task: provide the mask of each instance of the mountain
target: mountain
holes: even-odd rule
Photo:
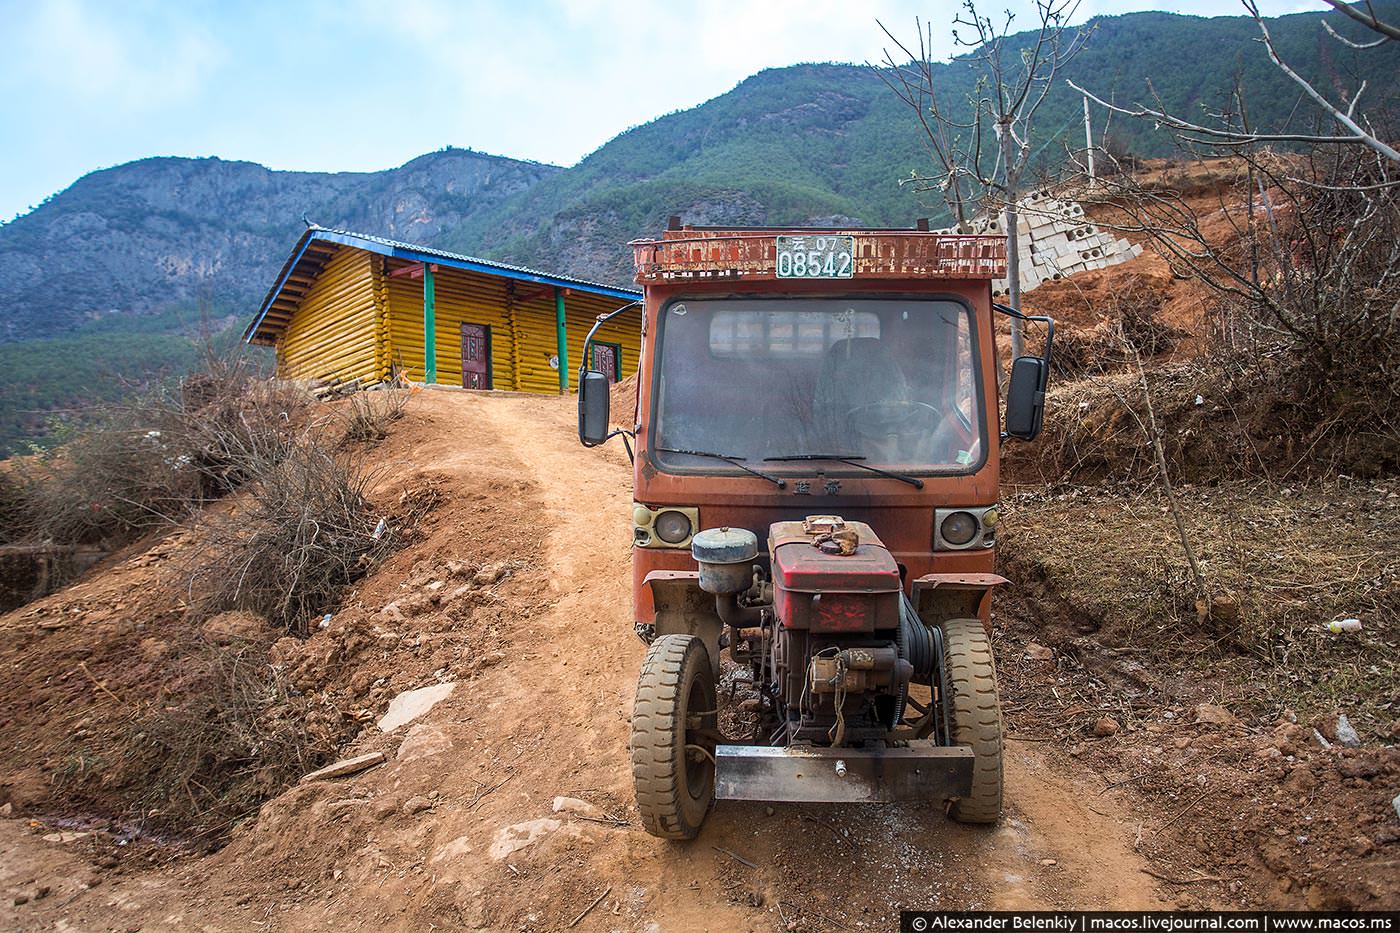
[[[813,64],[763,71],[716,99],[623,133],[580,162],[448,234],[445,245],[605,279],[626,280],[632,275],[625,241],[660,229],[669,213],[698,223],[785,224],[844,219],[871,225],[907,225],[922,215],[941,221],[947,212],[934,193],[919,195],[900,181],[932,167],[913,116],[872,69],[853,65]],[[1081,86],[1125,104],[1158,95],[1172,113],[1205,121],[1225,107],[1236,78],[1241,82],[1254,126],[1309,130],[1316,112],[1293,83],[1268,61],[1253,20],[1245,16],[1205,18],[1155,12],[1095,18],[1092,41],[1062,74]],[[1270,31],[1283,58],[1308,78],[1353,88],[1360,78],[1371,78],[1367,98],[1370,112],[1397,113],[1400,42],[1369,51],[1349,50],[1323,32],[1320,14],[1297,14],[1270,20]],[[1066,147],[1083,147],[1082,97],[1059,81],[1038,113],[1032,143],[1038,164],[1050,168],[1064,160]],[[1117,141],[1142,158],[1176,153],[1176,141],[1147,122],[1115,116],[1110,130]],[[966,58],[938,65],[942,100],[966,100],[980,76]],[[1360,39],[1366,32],[1335,12],[1325,18],[1339,33]],[[1400,2],[1376,6],[1393,20],[1400,17]]]
[[[301,218],[606,281],[630,281],[628,240],[656,232],[674,212],[693,222],[760,224],[840,222],[902,226],[923,215],[939,219],[942,205],[899,181],[930,166],[913,118],[871,69],[858,65],[812,64],[762,71],[720,97],[622,133],[568,170],[455,149],[428,154],[395,169],[370,173],[283,172],[219,159],[152,158],[94,172],[0,229],[0,453],[21,439],[49,432],[45,411],[126,392],[126,384],[187,363],[195,355],[190,336],[201,329],[214,331],[250,315],[302,227]],[[1095,18],[1095,36],[1064,76],[1118,101],[1150,99],[1149,85],[1175,113],[1202,116],[1224,105],[1236,79],[1243,85],[1252,119],[1258,127],[1306,129],[1316,114],[1292,83],[1269,63],[1247,16],[1204,18],[1158,13]],[[1269,21],[1277,46],[1290,64],[1325,87],[1349,87],[1368,77],[1370,112],[1395,112],[1400,43],[1362,52],[1345,48],[1321,30],[1322,14],[1307,13]],[[1060,83],[1041,108],[1034,142],[1038,163],[1051,168],[1083,138],[1079,95]],[[1140,157],[1170,154],[1175,143],[1145,122],[1114,118],[1112,133]],[[979,76],[966,57],[938,65],[946,100],[964,97]],[[1341,33],[1360,38],[1363,31],[1338,13],[1326,17]],[[1395,20],[1400,4],[1390,0],[1377,8]]]
[[[302,218],[413,240],[434,240],[562,169],[456,149],[421,156],[397,169],[370,173],[278,172],[255,164],[217,159],[151,158],[88,174],[35,210],[0,228],[0,307],[7,309],[0,327],[0,342],[59,336],[109,314],[144,315],[201,301],[244,310],[268,288],[268,279],[304,227]]]

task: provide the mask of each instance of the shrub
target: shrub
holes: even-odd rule
[[[258,613],[296,634],[306,634],[311,619],[333,605],[342,587],[364,576],[396,544],[396,527],[374,513],[365,495],[373,477],[357,464],[307,437],[255,468],[257,475],[233,509],[212,519],[208,530],[217,559],[203,559],[192,573],[192,586],[202,612],[240,609]]]
[[[15,462],[9,469],[12,509],[11,540],[37,543],[123,545],[155,527],[180,520],[244,482],[258,466],[275,459],[288,447],[307,404],[301,392],[288,384],[262,381],[244,361],[210,357],[204,370],[189,375],[175,385],[158,387],[132,404],[107,410],[90,429],[78,434],[63,447]]]
[[[388,426],[402,417],[409,397],[408,392],[398,389],[384,389],[375,391],[357,392],[350,396],[346,412],[343,439],[345,443],[357,443],[378,441],[386,437]]]

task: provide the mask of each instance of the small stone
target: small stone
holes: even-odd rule
[[[552,806],[552,813],[566,813],[593,818],[601,818],[605,815],[602,810],[595,805],[581,799],[570,797],[558,796],[553,799]]]
[[[1049,867],[1057,865],[1057,860],[1049,858],[1045,858],[1040,860],[1040,864],[1043,866]]]
[[[499,861],[516,852],[559,830],[564,825],[560,820],[549,818],[540,818],[504,827],[498,831],[488,853],[493,860]]]
[[[371,807],[370,813],[376,820],[383,820],[397,813],[399,809],[399,803],[395,800],[390,798],[375,801]]]
[[[206,621],[202,627],[202,632],[212,643],[226,645],[257,640],[265,636],[270,629],[268,621],[261,617],[245,611],[234,610],[218,614]]]
[[[11,817],[13,812],[13,805],[9,802],[7,802],[0,806],[0,817],[7,818]]]
[[[1233,625],[1238,623],[1239,617],[1239,604],[1233,597],[1226,595],[1217,595],[1211,600],[1210,611],[1210,618],[1219,625]]]
[[[405,597],[395,602],[400,611],[412,616],[422,615],[430,610],[437,600],[430,594],[420,593]]]
[[[1108,737],[1114,735],[1119,731],[1120,727],[1119,723],[1112,717],[1101,717],[1095,724],[1093,728],[1094,735],[1100,737]]]
[[[29,895],[22,893],[14,895],[13,900],[13,904],[17,906],[25,904],[29,902]]]
[[[1235,724],[1237,720],[1235,716],[1222,706],[1207,703],[1203,703],[1196,706],[1194,712],[1196,722],[1200,724],[1220,725],[1227,726]]]
[[[448,575],[460,579],[467,579],[472,577],[476,573],[476,568],[472,567],[468,562],[461,560],[448,560],[445,566]]]
[[[766,815],[770,817],[774,815],[775,811],[773,807],[770,806],[765,808]]]
[[[455,587],[450,593],[442,597],[441,601],[445,604],[451,604],[467,597],[473,594],[476,590],[469,584]]]
[[[301,777],[301,783],[306,783],[352,775],[385,762],[385,755],[380,752],[372,752],[364,755],[342,760]]]
[[[434,705],[450,696],[455,687],[455,681],[402,692],[394,697],[384,715],[379,721],[378,728],[383,732],[390,732],[428,712]]]
[[[41,884],[36,887],[34,895],[34,900],[39,900],[48,896],[51,892],[51,886],[47,884]]]
[[[381,617],[388,621],[392,621],[401,622],[406,620],[406,615],[400,607],[397,601],[388,604],[383,607],[380,612]]]
[[[1335,730],[1338,742],[1345,747],[1352,748],[1360,747],[1361,743],[1359,736],[1345,714],[1340,714],[1337,719]]]
[[[1032,660],[1041,661],[1051,661],[1054,657],[1054,652],[1051,648],[1033,642],[1028,644],[1025,649],[1025,657]]]
[[[1397,818],[1400,818],[1400,794],[1397,794],[1392,801],[1392,806],[1396,814]]]
[[[474,575],[472,582],[479,586],[490,585],[498,582],[509,574],[509,568],[503,563],[484,566]]]
[[[416,795],[407,799],[401,808],[401,812],[405,815],[411,815],[431,809],[434,803],[428,797],[421,795]]]

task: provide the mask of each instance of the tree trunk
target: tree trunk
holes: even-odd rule
[[[1005,208],[1004,218],[1006,225],[1008,268],[1008,305],[1017,311],[1021,311],[1021,288],[1020,277],[1018,192],[1019,170],[1013,161],[1015,144],[1009,126],[1001,126],[999,134],[1003,160]],[[1011,321],[1011,351],[1013,360],[1024,355],[1024,335],[1021,320],[1013,317]]]
[[[1021,298],[1019,240],[1017,232],[1019,218],[1013,194],[1005,212],[1008,243],[1007,247],[1008,305],[1019,312],[1021,308]],[[1021,320],[1013,317],[1011,321],[1011,347],[1013,360],[1024,354],[1024,337]]]

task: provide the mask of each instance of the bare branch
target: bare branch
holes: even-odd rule
[[[1366,12],[1361,11],[1351,4],[1340,0],[1325,0],[1330,6],[1385,37],[1391,39],[1400,39],[1400,27],[1386,23],[1378,19],[1368,2]]]
[[[1377,47],[1389,41],[1391,41],[1389,37],[1383,36],[1367,43],[1359,43],[1344,36],[1339,33],[1324,19],[1322,23],[1323,28],[1336,40],[1351,48],[1359,50],[1365,50]]]
[[[1190,122],[1172,115],[1162,110],[1155,110],[1139,104],[1130,109],[1108,102],[1070,80],[1065,80],[1069,86],[1111,112],[1131,117],[1151,119],[1158,124],[1174,131],[1209,138],[1204,140],[1192,140],[1213,145],[1248,145],[1271,142],[1298,142],[1314,144],[1352,144],[1362,141],[1355,136],[1294,133],[1255,133],[1226,128],[1214,128]]]
[[[1260,30],[1263,44],[1272,63],[1300,88],[1324,113],[1347,130],[1349,134],[1289,133],[1262,133],[1247,127],[1237,128],[1228,118],[1218,127],[1206,126],[1171,114],[1159,99],[1155,108],[1140,103],[1130,108],[1116,105],[1069,81],[1071,87],[1110,112],[1141,119],[1151,119],[1159,128],[1166,127],[1185,143],[1237,150],[1263,143],[1301,143],[1315,145],[1345,144],[1366,146],[1393,162],[1400,163],[1400,151],[1380,140],[1365,117],[1357,114],[1358,103],[1367,86],[1365,81],[1349,99],[1344,110],[1333,104],[1309,82],[1283,60],[1255,0],[1242,0],[1244,6]],[[1368,2],[1365,12],[1341,0],[1326,0],[1333,7],[1382,34],[1382,41],[1400,37],[1400,29],[1380,21]],[[1343,37],[1324,20],[1323,27],[1336,38],[1354,48],[1374,48],[1378,43],[1357,43]]]
[[[1400,152],[1368,133],[1352,118],[1350,109],[1345,113],[1334,106],[1307,81],[1284,62],[1276,50],[1266,24],[1254,0],[1243,0],[1245,6],[1260,28],[1266,48],[1273,63],[1298,85],[1322,108],[1355,134],[1358,141],[1372,148],[1393,161],[1400,162]]]

